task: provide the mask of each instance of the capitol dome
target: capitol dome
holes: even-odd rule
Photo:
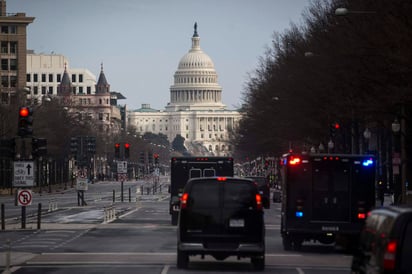
[[[170,102],[166,108],[168,110],[207,110],[224,109],[226,106],[221,101],[221,95],[222,89],[218,82],[218,77],[212,59],[200,49],[200,38],[197,32],[197,23],[194,24],[194,33],[192,37],[192,48],[179,60],[178,68],[174,75],[174,83],[170,88]]]

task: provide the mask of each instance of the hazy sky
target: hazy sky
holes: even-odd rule
[[[65,55],[69,60],[70,68],[86,68],[98,77],[101,63],[103,62],[105,75],[113,91],[121,92],[127,99],[119,101],[130,109],[140,108],[141,104],[148,103],[152,108],[163,109],[170,100],[170,87],[173,83],[173,76],[180,60],[190,49],[194,23],[197,22],[201,49],[213,60],[218,76],[218,82],[223,87],[222,100],[231,110],[241,105],[241,92],[246,81],[248,73],[253,72],[258,63],[258,58],[264,55],[265,47],[269,46],[274,32],[282,33],[289,28],[291,22],[301,24],[302,12],[309,6],[310,0],[132,0],[7,0],[7,13],[25,12],[27,16],[35,17],[34,22],[29,25],[27,47],[38,53],[53,53]]]

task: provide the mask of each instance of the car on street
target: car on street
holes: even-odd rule
[[[184,189],[181,199],[178,223],[177,262],[177,268],[187,268],[189,263],[189,257],[199,255],[203,257],[208,254],[219,260],[224,260],[230,256],[236,256],[240,258],[250,258],[252,264],[256,270],[263,270],[265,266],[265,232],[264,215],[262,207],[262,198],[255,183],[251,180],[238,177],[203,177],[189,180]]]
[[[265,209],[269,209],[270,207],[270,186],[268,180],[263,176],[246,176],[245,178],[251,179],[252,180],[257,183],[259,191],[262,196],[263,206]]]
[[[360,240],[359,247],[355,252],[352,263],[352,273],[412,273],[412,207],[407,207],[389,206],[374,209],[369,214],[362,232]]]

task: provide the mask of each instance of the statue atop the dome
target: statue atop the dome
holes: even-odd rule
[[[197,28],[197,22],[195,22],[194,27],[194,33],[193,37],[198,37]]]

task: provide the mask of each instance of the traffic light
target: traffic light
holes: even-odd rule
[[[338,131],[340,127],[339,123],[335,122],[334,122],[330,124],[330,137],[333,138],[336,136],[337,129]]]
[[[115,145],[115,158],[120,158],[120,145],[121,144],[117,143]]]
[[[79,138],[77,137],[71,137],[70,142],[70,154],[74,156],[76,159],[79,149]]]
[[[33,113],[30,107],[21,107],[19,108],[18,127],[18,136],[23,137],[25,137],[32,136],[33,132]]]
[[[155,153],[154,155],[155,165],[158,165],[159,163],[159,154]]]
[[[35,158],[47,155],[47,139],[45,138],[32,138],[32,154],[33,158]]]
[[[86,153],[89,155],[94,155],[96,152],[96,138],[94,137],[85,137],[86,149]]]
[[[125,143],[124,146],[124,155],[127,160],[130,156],[130,145],[129,143]]]

